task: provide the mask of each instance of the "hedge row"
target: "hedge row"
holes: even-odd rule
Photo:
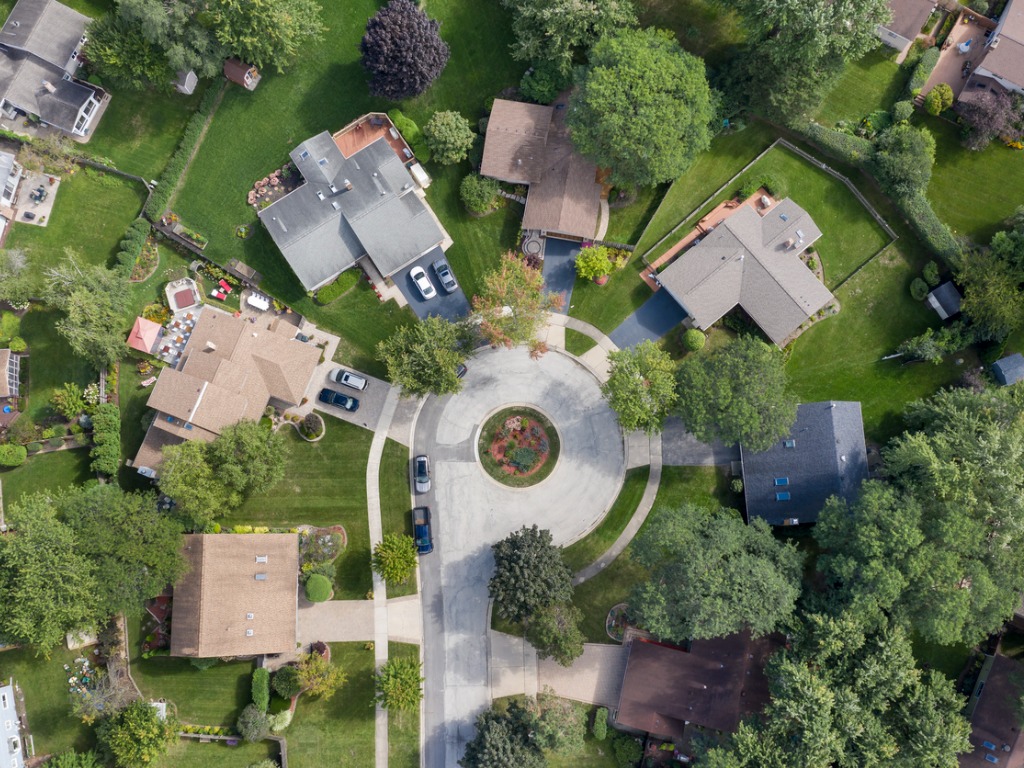
[[[923,88],[936,65],[939,59],[940,51],[939,47],[932,47],[925,50],[912,72],[907,84],[907,93],[912,97],[916,96]]]
[[[349,269],[341,274],[335,281],[319,289],[316,295],[317,301],[322,304],[328,304],[335,300],[352,288],[358,283],[361,272],[357,269]]]
[[[198,143],[204,126],[220,93],[221,88],[209,88],[203,98],[197,110],[189,120],[178,146],[161,176],[146,205],[144,213],[151,221],[163,215],[170,202],[170,197],[184,172],[188,162]]]
[[[890,198],[908,220],[919,237],[930,250],[945,261],[950,268],[955,269],[959,267],[962,251],[960,245],[949,229],[938,217],[924,193],[919,192],[912,195],[895,195]]]
[[[818,147],[828,154],[857,167],[865,167],[874,156],[874,145],[870,140],[823,126],[817,123],[810,122],[792,126],[793,131]]]
[[[255,670],[252,675],[251,686],[252,702],[261,711],[265,712],[268,710],[270,701],[270,674],[268,669],[262,667]]]
[[[100,403],[92,415],[94,447],[89,454],[92,459],[91,470],[112,476],[117,474],[120,464],[120,414],[117,406],[112,403]]]
[[[120,241],[117,262],[124,273],[130,273],[142,252],[144,246],[151,230],[151,224],[145,219],[141,217],[135,220],[128,228],[123,239]]]
[[[392,109],[386,112],[396,129],[400,132],[419,162],[424,163],[430,160],[431,154],[420,128],[414,121],[404,115],[400,110]]]

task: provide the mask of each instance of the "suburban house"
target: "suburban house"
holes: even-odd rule
[[[768,681],[763,671],[767,659],[785,643],[781,635],[770,635],[755,639],[746,631],[720,638],[692,641],[689,650],[637,637],[631,641],[618,704],[613,713],[615,727],[672,742],[679,754],[687,755],[689,742],[695,727],[726,733],[733,733],[743,717],[760,713],[770,699]]]
[[[868,478],[868,466],[860,402],[826,401],[798,405],[796,420],[789,434],[766,451],[752,453],[740,445],[744,497],[748,522],[757,516],[775,527],[814,523],[828,498],[834,495],[851,502],[855,500],[862,482]]]
[[[23,115],[38,117],[43,123],[75,136],[89,136],[101,104],[106,96],[103,90],[76,78],[86,40],[85,31],[90,18],[54,0],[18,0],[0,32],[0,112],[12,121]]]
[[[1024,355],[1019,353],[1015,353],[999,360],[994,363],[991,370],[997,382],[1001,385],[1006,386],[1014,384],[1024,379]]]
[[[291,652],[296,648],[299,558],[297,534],[189,534],[184,536],[183,554],[190,568],[173,591],[170,655],[191,658],[240,657]]]
[[[20,732],[20,722],[16,707],[15,691],[12,679],[7,684],[0,687],[0,718],[3,722],[3,743],[0,747],[0,768],[21,768],[25,765]]]
[[[977,66],[961,97],[980,91],[986,88],[993,89],[998,85],[1009,91],[1024,93],[1024,0],[1008,0],[1005,9],[987,43],[985,56]]]
[[[148,400],[148,406],[156,411],[156,415],[132,464],[141,475],[157,478],[163,447],[191,440],[211,441],[226,427],[243,420],[259,420],[268,404],[283,409],[299,404],[319,362],[321,349],[294,339],[296,327],[275,318],[256,323],[204,306],[175,365],[162,369]]]
[[[889,0],[888,4],[891,12],[891,20],[886,24],[877,26],[876,33],[882,42],[900,52],[899,62],[905,56],[914,40],[922,31],[923,27],[937,6],[934,0]]]
[[[557,236],[585,240],[596,238],[600,219],[602,187],[598,180],[598,167],[575,151],[564,122],[566,111],[564,103],[548,106],[496,99],[488,120],[480,174],[497,180],[529,187],[522,224],[523,231],[539,231],[542,237]]]
[[[326,131],[303,142],[289,154],[305,183],[257,213],[305,290],[315,290],[333,281],[342,272],[361,262],[369,275],[376,271],[383,278],[389,277],[424,254],[452,242],[429,207],[406,162],[414,157],[400,136],[385,118],[370,116],[333,135]]]
[[[1005,768],[1024,768],[1024,740],[1021,736],[1022,723],[1019,704],[1024,693],[1024,668],[1019,661],[1001,655],[987,657],[984,663],[965,713],[971,723],[970,741],[974,751],[959,756],[960,768],[978,768],[994,766]]]
[[[708,231],[657,275],[658,282],[689,315],[689,322],[704,331],[734,308],[739,305],[776,345],[783,346],[809,318],[835,299],[800,257],[822,234],[809,214],[792,200],[787,198],[776,203],[757,207],[749,202],[737,206],[726,218]]]
[[[9,348],[0,349],[0,402],[16,398],[20,395],[20,355],[13,352]]]
[[[17,162],[15,157],[11,152],[0,151],[0,179],[4,185],[0,193],[0,207],[13,208],[16,200],[18,187],[24,173],[22,166]]]
[[[928,294],[927,300],[929,305],[943,321],[960,313],[962,297],[955,285],[949,280],[937,287]]]

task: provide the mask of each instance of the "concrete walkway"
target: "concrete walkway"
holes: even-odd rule
[[[548,319],[549,345],[551,331],[556,328],[562,328],[561,339],[564,348],[564,328],[568,328],[584,334],[596,341],[596,346],[577,359],[602,383],[608,380],[609,369],[608,352],[618,351],[619,347],[607,336],[595,327],[590,324],[575,318],[557,313],[548,313]]]
[[[600,201],[600,221],[595,239],[599,241],[603,240],[607,232],[610,221],[610,210],[608,201],[606,198],[602,197]]]
[[[300,597],[298,620],[298,642],[304,646],[317,641],[330,642],[363,642],[376,641],[376,629],[375,622],[377,609],[375,592],[375,600],[335,600],[314,604]],[[386,607],[388,640],[418,644],[422,642],[422,620],[419,594],[387,599]]]

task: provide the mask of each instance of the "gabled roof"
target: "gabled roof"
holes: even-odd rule
[[[13,685],[9,682],[0,688],[0,743],[0,768],[23,768],[21,741],[18,737],[20,726],[20,721],[16,705],[16,696]]]
[[[1019,89],[1024,89],[1024,0],[1009,0],[997,27],[990,39],[985,57],[978,66],[1015,85]]]
[[[998,383],[1005,386],[1015,384],[1024,378],[1024,357],[1019,353],[1015,353],[996,361],[992,366],[992,372]]]
[[[912,42],[920,32],[922,27],[930,16],[935,7],[935,0],[889,0],[888,4],[892,14],[892,18],[890,22],[881,26]]]
[[[517,184],[532,184],[541,181],[546,171],[546,144],[550,125],[554,111],[552,107],[500,99],[495,99],[488,120],[483,158],[480,171],[482,175]]]
[[[973,695],[968,705],[971,727],[970,740],[974,751],[959,756],[960,768],[990,768],[995,765],[1001,768],[1024,768],[1024,740],[1021,736],[1021,729],[1024,725],[1021,719],[1018,705],[1024,693],[1024,667],[1019,661],[1000,655],[986,658]],[[985,758],[996,758],[996,762]]]
[[[955,315],[960,312],[962,298],[958,290],[950,280],[937,287],[928,294],[928,304],[936,311],[940,318],[944,320]]]
[[[54,0],[18,0],[0,31],[0,45],[13,49],[24,51],[62,70],[66,67],[74,51],[79,49],[80,43],[90,19],[86,16]]]
[[[69,132],[73,129],[80,110],[96,94],[93,89],[76,81],[63,79],[64,73],[63,68],[35,58],[31,55],[21,51],[0,51],[0,96],[26,111],[39,116],[44,121]]]
[[[808,213],[787,197],[761,215],[751,205],[741,205],[712,231],[704,235],[699,244],[684,252],[658,276],[660,283],[690,315],[699,328],[706,329],[737,305],[744,309],[773,342],[780,345],[808,319],[832,300],[833,296],[800,259],[799,255],[821,237],[821,232]]]
[[[722,732],[734,732],[743,717],[761,712],[770,698],[764,666],[769,656],[783,646],[784,639],[777,634],[754,639],[745,631],[719,638],[693,641],[689,652],[676,647],[638,638],[631,642],[615,720],[618,725],[645,732],[657,737],[682,741],[684,725],[691,723]]]
[[[788,435],[764,452],[750,452],[740,445],[745,502],[748,520],[759,517],[772,525],[803,524],[815,522],[827,499],[834,495],[849,501],[855,500],[861,484],[869,476],[860,402],[826,401],[798,405],[796,421]]]
[[[190,569],[174,589],[171,655],[200,658],[240,656],[290,652],[295,651],[299,560],[297,534],[191,534],[184,536],[183,552]]]
[[[162,333],[162,328],[159,324],[141,317],[137,317],[127,341],[128,346],[132,348],[147,354],[151,353],[156,345]]]

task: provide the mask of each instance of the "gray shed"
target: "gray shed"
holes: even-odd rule
[[[999,360],[992,365],[992,372],[998,383],[1005,386],[1014,384],[1024,378],[1024,357],[1019,353],[1015,353]]]

